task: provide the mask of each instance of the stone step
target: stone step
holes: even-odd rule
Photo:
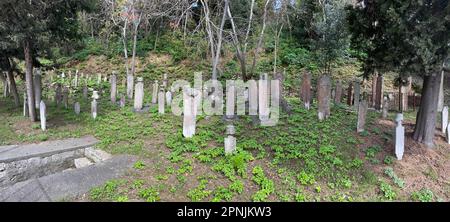
[[[88,192],[94,187],[102,185],[109,180],[119,177],[134,169],[132,167],[137,158],[136,157],[127,155],[118,155],[120,156],[115,156],[103,162],[77,169],[69,170],[34,179],[29,180],[17,183],[9,187],[0,188],[0,202],[39,202],[62,201],[69,199]]]
[[[0,146],[0,163],[7,163],[16,161],[20,160],[29,159],[35,157],[45,157],[55,155],[55,154],[67,152],[94,146],[98,141],[97,139],[91,136],[86,136],[84,137],[53,141],[48,141],[36,144],[15,145],[11,146]]]

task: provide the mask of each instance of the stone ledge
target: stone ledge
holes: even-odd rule
[[[94,146],[98,141],[97,139],[91,136],[86,136],[86,137],[66,139],[66,140],[49,141],[37,144],[16,145],[12,146],[0,146],[0,163],[7,163],[22,160],[29,159],[35,157],[46,157],[61,153],[67,152]]]

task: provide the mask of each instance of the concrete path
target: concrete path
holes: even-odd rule
[[[136,158],[132,156],[124,155],[119,155],[100,163],[78,169],[69,170],[46,176],[17,183],[9,187],[4,188],[0,188],[0,201],[5,202],[38,202],[61,201],[68,198],[72,198],[88,192],[93,187],[102,185],[108,180],[122,176],[131,170]]]

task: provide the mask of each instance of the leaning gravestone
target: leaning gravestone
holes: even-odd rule
[[[98,91],[93,91],[93,95],[92,96],[93,100],[91,104],[91,110],[92,116],[95,120],[97,116],[98,106],[97,101],[99,98],[99,96]]]
[[[41,100],[39,108],[40,112],[40,120],[41,124],[41,128],[44,132],[46,129],[46,106],[43,100]]]
[[[342,91],[342,84],[340,80],[336,83],[335,95],[334,100],[334,101],[336,104],[340,104],[341,103]]]
[[[227,136],[224,140],[225,154],[231,154],[236,151],[236,138],[234,137],[235,131],[235,129],[233,125],[228,125],[226,128],[226,132]]]
[[[157,102],[158,86],[158,80],[155,80],[155,81],[152,86],[152,104],[156,104]]]
[[[389,109],[389,101],[388,97],[385,96],[383,100],[382,114],[382,118],[387,118]]]
[[[80,103],[78,102],[77,101],[74,105],[74,110],[76,115],[79,115],[80,113]]]
[[[310,109],[311,99],[311,75],[309,72],[305,72],[303,75],[303,79],[301,87],[301,99],[303,103],[305,108],[309,110]]]
[[[441,113],[442,117],[441,120],[442,124],[441,122],[441,127],[442,133],[445,133],[446,131],[446,129],[448,125],[448,106],[444,106]]]
[[[357,129],[358,134],[359,133],[364,131],[365,130],[366,116],[367,116],[368,104],[366,100],[362,100],[359,104],[358,111]]]
[[[356,81],[354,87],[354,104],[353,104],[355,109],[358,109],[360,100],[360,85],[359,81]]]
[[[328,118],[330,115],[330,106],[331,86],[331,81],[329,76],[327,75],[322,75],[319,80],[318,83],[318,90],[317,88],[318,96],[318,116],[319,120],[323,120]]]
[[[405,130],[403,126],[402,127],[403,114],[399,113],[396,116],[395,123],[396,121],[395,134],[395,154],[398,160],[401,160],[403,156],[404,150],[404,138]]]
[[[143,106],[144,92],[143,78],[142,77],[138,77],[137,80],[137,82],[135,86],[135,94],[134,105],[134,109],[135,111],[139,111],[142,110]]]
[[[158,113],[160,114],[164,114],[165,112],[165,94],[163,90],[161,89],[159,93],[158,94]]]

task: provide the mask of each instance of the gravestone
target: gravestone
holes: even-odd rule
[[[126,100],[125,95],[121,95],[119,105],[121,108],[125,107],[126,102],[125,98]]]
[[[448,123],[448,106],[444,106],[441,113],[441,128],[443,134],[444,132],[445,134],[446,130]]]
[[[259,119],[262,121],[267,121],[269,118],[270,112],[269,107],[270,103],[269,98],[270,98],[269,91],[270,91],[269,82],[267,79],[266,75],[260,75],[260,79],[258,83],[258,102],[259,108],[258,106],[259,114]]]
[[[249,115],[254,116],[256,116],[258,113],[258,86],[256,81],[254,80],[248,80],[249,88]]]
[[[98,106],[97,101],[99,98],[99,96],[98,91],[93,91],[93,93],[92,97],[93,101],[91,103],[91,113],[93,118],[96,119],[98,112],[97,114],[98,110]]]
[[[446,131],[446,139],[448,144],[450,144],[450,131],[449,133],[450,129],[450,122],[447,126]]]
[[[39,69],[35,69],[35,74],[33,80],[34,93],[35,101],[35,106],[37,109],[40,105],[42,91],[42,87],[41,78],[42,78],[41,73]]]
[[[381,110],[383,94],[383,76],[379,75],[377,78],[376,99],[375,97],[375,109],[377,110]]]
[[[88,89],[87,85],[84,85],[83,90],[83,98],[86,99],[88,98]]]
[[[158,86],[158,80],[155,80],[152,86],[152,104],[156,104],[157,102]]]
[[[76,89],[78,86],[78,70],[76,70],[75,74],[74,85]]]
[[[347,89],[347,105],[350,106],[354,103],[352,103],[353,99],[353,83],[350,83],[348,88]]]
[[[166,75],[166,72],[163,76],[163,80],[162,87],[165,89],[167,89],[168,85],[167,73]]]
[[[23,116],[25,117],[29,117],[29,112],[28,103],[27,94],[25,91],[23,99],[24,104],[23,102]]]
[[[334,100],[334,101],[336,104],[340,104],[341,103],[342,91],[342,84],[340,80],[336,83],[335,95]]]
[[[75,114],[78,115],[80,114],[80,103],[79,102],[75,102],[74,107]]]
[[[438,98],[438,103],[437,108],[438,112],[441,112],[443,110],[444,104],[444,77],[445,73],[444,70],[443,70],[440,75],[440,82]]]
[[[359,81],[355,81],[354,88],[354,100],[353,104],[355,109],[358,109],[360,101],[360,85]]]
[[[228,119],[232,119],[235,117],[236,97],[236,88],[234,84],[235,83],[227,83],[226,94],[226,118]]]
[[[330,115],[330,106],[331,86],[331,80],[329,76],[327,75],[322,75],[319,80],[318,83],[318,87],[317,91],[318,97],[317,96],[318,102],[318,116],[319,120],[323,120],[328,118]]]
[[[382,116],[382,118],[387,118],[389,109],[389,101],[388,97],[385,96],[383,100]]]
[[[46,129],[46,106],[43,100],[42,99],[39,106],[40,114],[40,120],[41,124],[41,128],[44,132]]]
[[[63,92],[63,101],[65,109],[68,109],[69,102],[68,101],[69,93],[69,89],[68,87],[64,87]]]
[[[165,112],[165,94],[162,88],[158,94],[158,113],[160,114],[164,114]]]
[[[364,131],[365,130],[366,116],[367,116],[368,104],[366,100],[362,100],[359,104],[358,111],[357,129],[358,134],[359,133]]]
[[[117,78],[115,72],[112,73],[114,74],[112,74],[110,79],[111,83],[110,93],[111,103],[115,104],[116,102],[117,86]]]
[[[279,89],[280,89],[277,93],[279,94],[277,98],[279,98],[282,110],[290,115],[292,113],[292,109],[286,99],[284,98],[283,93],[284,90],[283,85],[284,78],[285,74],[285,69],[283,73],[279,72],[274,75],[274,80],[279,80]]]
[[[185,88],[183,91],[183,136],[187,138],[191,138],[195,134],[196,122],[196,117],[197,109],[195,101],[195,97],[200,95],[200,94],[197,90],[190,88]]]
[[[224,140],[225,153],[226,155],[234,153],[236,150],[236,138],[234,137],[235,131],[235,129],[233,125],[227,125],[226,129],[226,133],[227,137]]]
[[[135,111],[139,111],[142,110],[143,106],[144,92],[143,78],[142,77],[138,77],[137,80],[137,82],[135,86],[135,92],[134,105],[134,109]]]
[[[309,110],[310,109],[311,99],[311,75],[309,72],[305,72],[303,75],[302,83],[301,88],[301,99],[303,103],[305,108]]]
[[[97,84],[99,85],[101,82],[102,80],[102,76],[99,72],[97,75]]]
[[[167,106],[171,107],[172,103],[172,93],[169,89],[169,91],[167,91],[165,97],[166,95],[165,99],[166,97],[166,102]]]
[[[405,130],[403,126],[402,127],[403,114],[399,113],[396,116],[395,120],[396,124],[395,131],[395,154],[398,160],[401,160],[403,156],[404,150],[404,140],[405,134],[404,136]]]
[[[134,90],[133,92],[134,80],[134,76],[132,75],[127,75],[126,79],[127,95],[128,99],[133,99],[133,94]]]

